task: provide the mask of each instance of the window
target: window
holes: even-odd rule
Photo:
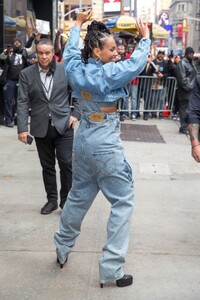
[[[69,6],[70,5],[65,5],[65,14],[69,12],[70,11]],[[69,20],[69,16],[68,14],[65,18],[65,20]]]
[[[196,5],[196,18],[198,18],[200,20],[200,0],[197,0]],[[195,23],[195,27],[196,31],[199,31],[200,29],[200,21],[197,21]]]
[[[178,12],[186,12],[186,4],[185,3],[181,3],[179,4],[178,4],[177,8],[178,6]]]

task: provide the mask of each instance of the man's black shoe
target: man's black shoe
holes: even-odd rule
[[[64,206],[66,201],[61,201],[59,207],[60,205],[60,207],[62,210]]]
[[[15,122],[11,122],[11,123],[6,124],[6,127],[13,128],[15,124],[13,123]]]
[[[124,116],[122,115],[120,115],[120,121],[123,122],[124,120]]]
[[[151,114],[151,118],[157,118],[157,113],[156,112],[152,112]]]
[[[56,202],[48,202],[42,207],[41,212],[41,214],[46,215],[50,214],[55,210],[59,207],[58,206]]]
[[[139,112],[136,114],[136,119],[140,118],[141,116]]]
[[[188,129],[182,128],[180,128],[179,131],[181,133],[188,135],[189,133]]]

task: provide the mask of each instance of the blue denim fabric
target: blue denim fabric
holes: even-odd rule
[[[150,48],[150,40],[145,38],[141,39],[138,46],[129,59],[122,61],[116,63],[112,62],[104,64],[100,61],[96,62],[93,58],[89,58],[89,64],[83,64],[81,60],[81,54],[79,48],[78,48],[80,32],[80,27],[75,26],[71,28],[69,41],[68,41],[64,51],[65,72],[73,89],[73,97],[80,99],[87,100],[112,102],[113,101],[120,98],[124,98],[128,96],[125,86],[138,75],[144,69],[148,56]]]
[[[130,59],[116,63],[107,63],[97,62],[92,58],[89,59],[88,64],[84,64],[81,60],[80,50],[78,48],[80,32],[80,27],[76,26],[71,29],[70,37],[64,52],[65,66],[65,72],[73,89],[73,97],[80,99],[82,112],[82,116],[79,127],[76,133],[74,141],[72,168],[73,175],[72,188],[68,195],[67,200],[63,209],[59,228],[56,232],[54,238],[57,254],[60,262],[64,263],[68,255],[72,250],[76,239],[79,235],[82,222],[85,215],[92,204],[100,189],[111,205],[111,212],[108,220],[107,231],[108,235],[106,244],[103,248],[103,254],[99,261],[100,283],[112,280],[122,278],[124,274],[122,267],[124,263],[129,240],[129,231],[133,207],[134,191],[132,176],[132,171],[124,155],[123,145],[120,136],[120,126],[119,115],[115,113],[104,114],[105,119],[101,122],[92,122],[91,112],[99,112],[102,106],[116,106],[117,100],[128,96],[125,86],[144,69],[149,52],[150,39],[142,39]]]
[[[102,122],[90,122],[90,113],[83,113],[80,124],[75,136],[73,152],[73,183],[63,210],[61,216],[60,226],[56,233],[54,238],[57,254],[61,263],[64,263],[65,259],[71,251],[80,232],[81,224],[85,215],[92,204],[100,189],[111,205],[111,212],[108,220],[107,231],[108,235],[106,244],[103,248],[103,254],[99,261],[100,283],[122,278],[124,274],[122,267],[124,263],[129,240],[129,232],[134,200],[134,191],[131,168],[126,160],[124,155],[123,146],[120,136],[120,123],[118,113],[105,114],[105,120]]]
[[[137,95],[138,93],[138,85],[130,85],[130,89],[131,103],[131,114],[136,116],[137,115],[136,110],[139,109],[138,100],[139,100],[137,96],[139,95]]]

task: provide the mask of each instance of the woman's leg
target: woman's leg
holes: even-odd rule
[[[73,160],[73,170],[75,170],[73,174],[72,188],[68,195],[68,197],[63,209],[62,213],[59,227],[54,236],[54,241],[56,246],[56,250],[60,263],[64,263],[68,255],[72,250],[76,239],[80,233],[80,229],[83,219],[91,205],[97,194],[99,190],[99,188],[96,182],[93,178],[89,169],[88,170],[88,166],[83,164],[80,159],[78,166]]]
[[[132,178],[132,172],[131,168],[127,162],[124,158],[121,152],[120,155],[116,156],[116,171],[112,175],[105,177],[101,177],[98,182],[100,188],[105,196],[111,204],[111,212],[108,220],[107,229],[107,241],[103,249],[103,255],[100,259],[99,263],[100,281],[102,283],[115,279],[118,280],[124,276],[122,266],[125,262],[125,256],[127,251],[129,240],[129,236],[130,226],[134,202],[134,190]]]

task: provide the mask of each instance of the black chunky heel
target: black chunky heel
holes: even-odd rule
[[[126,273],[123,277],[117,280],[116,281],[116,285],[119,287],[124,287],[129,286],[133,284],[133,279],[132,275],[126,275]],[[104,284],[105,283],[100,283],[100,288],[103,288]]]
[[[57,259],[57,263],[61,264],[60,265],[60,268],[63,268],[64,264],[67,262],[68,258],[68,256],[66,259],[64,263],[62,265],[60,262],[58,256]]]
[[[130,275],[125,275],[121,278],[122,279],[116,280],[116,285],[119,287],[125,287],[131,285],[132,285],[133,281],[133,277]]]

